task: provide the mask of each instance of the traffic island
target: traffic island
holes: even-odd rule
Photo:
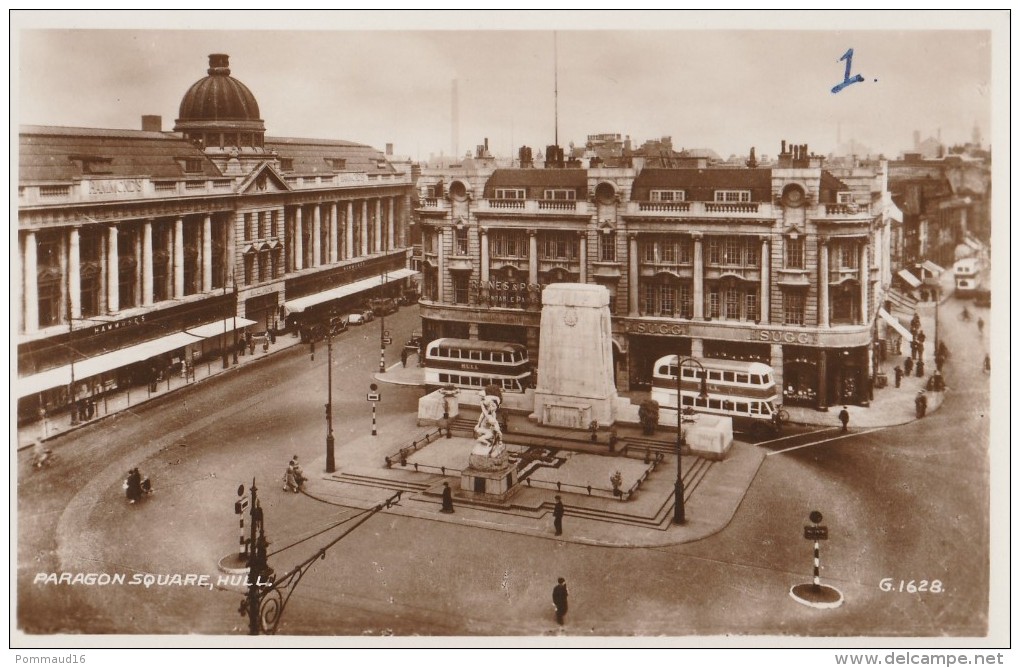
[[[801,583],[793,586],[790,590],[790,596],[797,602],[807,606],[822,609],[830,609],[839,607],[843,601],[843,594],[837,589],[827,585],[818,585],[811,583]]]

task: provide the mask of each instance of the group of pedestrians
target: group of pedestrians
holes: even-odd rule
[[[284,478],[284,485],[283,490],[295,493],[301,491],[303,484],[307,479],[304,475],[298,460],[298,456],[294,455],[288,465]]]

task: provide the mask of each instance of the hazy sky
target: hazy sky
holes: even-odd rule
[[[298,25],[319,30],[206,30],[236,23],[247,28],[285,25],[270,15],[238,22],[192,13],[145,25],[193,26],[202,30],[103,29],[113,19],[91,19],[88,29],[25,29],[18,36],[18,101],[13,110],[18,123],[139,129],[142,114],[161,114],[164,130],[172,129],[183,93],[206,74],[209,53],[229,53],[232,74],[254,92],[269,135],[345,139],[381,147],[392,141],[396,153],[424,159],[431,153],[452,153],[451,81],[458,80],[460,154],[489,138],[491,150],[504,155],[524,144],[543,149],[554,140],[554,39],[552,30],[496,30],[518,24],[482,14],[475,26],[488,30],[413,30],[414,21],[382,23],[391,30],[351,29],[343,14],[311,17]],[[968,140],[976,122],[986,143],[991,130],[992,34],[982,30],[650,30],[578,29],[579,21],[549,21],[558,30],[559,142],[583,144],[588,134],[610,132],[630,135],[637,143],[669,134],[676,147],[709,147],[724,157],[756,146],[758,154],[775,155],[782,138],[825,154],[850,138],[892,156],[911,146],[913,130],[954,143]],[[690,20],[683,14],[663,14],[658,21],[644,12],[643,22],[611,21],[598,26],[690,28],[706,25],[747,25],[748,21]],[[853,73],[865,78],[834,95],[830,89],[843,80],[845,63],[839,58],[853,48]],[[886,20],[864,26],[899,27],[894,13]],[[434,18],[419,24],[432,28],[448,25]],[[945,16],[944,26],[969,26]],[[827,14],[816,25],[832,25],[834,17]]]

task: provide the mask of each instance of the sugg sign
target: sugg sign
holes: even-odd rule
[[[748,339],[753,341],[773,343],[802,344],[812,344],[817,342],[816,338],[813,334],[806,332],[799,332],[776,330],[759,330],[749,333]]]

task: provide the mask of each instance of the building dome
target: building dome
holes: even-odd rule
[[[259,147],[263,145],[265,129],[254,94],[242,82],[230,76],[229,56],[225,54],[210,54],[208,75],[193,84],[182,99],[174,130],[183,133],[185,137],[206,148],[219,147]]]

